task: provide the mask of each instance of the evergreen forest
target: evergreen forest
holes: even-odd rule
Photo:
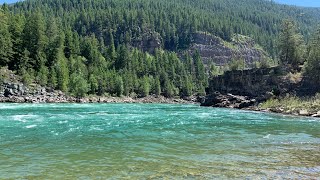
[[[309,62],[306,68],[309,72],[319,72],[319,43],[317,27],[320,21],[320,10],[316,8],[303,8],[277,4],[273,1],[265,0],[161,0],[154,1],[149,0],[28,0],[10,5],[5,4],[0,7],[0,67],[7,67],[22,77],[25,84],[35,83],[81,97],[89,94],[103,96],[135,96],[144,97],[150,95],[162,95],[166,97],[198,95],[204,95],[210,76],[198,52],[192,54],[186,53],[180,54],[193,43],[193,34],[200,31],[209,33],[221,38],[225,41],[230,41],[233,34],[239,34],[251,37],[273,58],[279,58],[282,62],[291,64],[293,69],[305,61]],[[157,36],[161,43],[152,53],[144,51],[135,44],[143,41],[145,36]]]

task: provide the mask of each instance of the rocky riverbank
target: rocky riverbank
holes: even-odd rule
[[[290,111],[292,110],[285,110],[287,109],[283,107],[275,108],[263,108],[256,106],[252,106],[254,107],[249,107],[244,109],[249,110],[256,111],[267,112],[280,114],[289,115],[300,116],[311,117],[320,118],[320,111],[316,111],[316,110],[311,111],[301,108],[302,109],[297,109]]]
[[[269,107],[265,108],[260,104],[265,101],[261,101],[261,99],[266,99],[265,95],[263,98],[257,98],[258,100],[255,98],[251,98],[247,96],[242,96],[230,94],[223,94],[219,92],[215,92],[203,98],[201,102],[201,106],[211,107],[226,108],[230,108],[247,110],[256,111],[267,112],[283,114],[288,115],[304,116],[315,117],[320,118],[320,112],[319,108],[307,108],[302,106],[300,107],[290,108],[286,107],[286,104],[282,104],[278,106],[274,107]],[[269,96],[270,99],[273,96]],[[287,104],[288,107],[291,104]]]
[[[16,83],[10,82],[3,82],[0,91],[0,102],[5,103],[171,103],[169,104],[178,103],[194,103],[199,100],[195,97],[191,97],[183,99],[177,98],[166,98],[162,96],[149,96],[141,98],[135,97],[137,98],[127,97],[104,97],[94,96],[81,98],[77,98],[68,95],[60,91],[53,90],[49,88],[45,88],[35,84],[29,86],[25,86],[24,84],[17,82]]]

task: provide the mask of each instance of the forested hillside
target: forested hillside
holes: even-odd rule
[[[226,41],[230,41],[234,33],[249,36],[259,44],[273,57],[277,57],[277,39],[283,19],[291,19],[297,22],[303,35],[308,38],[319,22],[320,16],[319,9],[300,8],[291,6],[279,5],[271,1],[257,0],[172,0],[174,1],[162,0],[155,1],[149,0],[28,0],[11,5],[2,5],[0,13],[0,66],[6,66],[23,76],[25,83],[37,82],[42,85],[68,92],[77,96],[82,96],[86,94],[109,95],[144,96],[151,94],[164,95],[168,97],[175,96],[188,96],[195,93],[204,94],[207,83],[207,74],[199,54],[178,56],[177,53],[189,48],[193,42],[193,35],[197,32],[206,32],[221,38]],[[145,47],[140,46],[155,47],[150,53],[144,51]]]

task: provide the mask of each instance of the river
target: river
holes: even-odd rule
[[[197,105],[141,104],[0,104],[0,179],[10,178],[15,179],[228,179],[232,178],[245,179],[281,179],[285,178],[300,179],[317,179],[320,175],[320,120],[311,118],[287,116],[273,114],[226,109],[204,108]]]

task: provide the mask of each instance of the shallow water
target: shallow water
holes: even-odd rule
[[[192,105],[140,104],[0,104],[0,179],[10,178],[15,179],[149,179],[224,179],[232,178],[247,179],[280,179],[284,178],[303,179],[316,179],[320,177],[320,123],[318,119],[284,116],[271,114],[224,109],[204,108]]]

